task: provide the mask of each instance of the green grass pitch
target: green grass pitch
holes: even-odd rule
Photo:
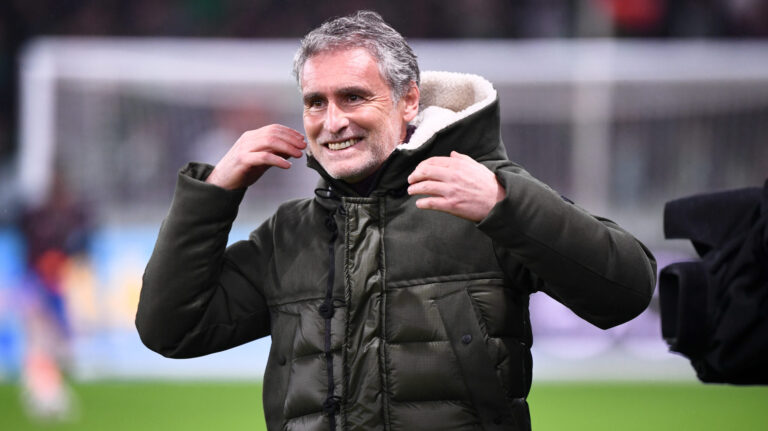
[[[565,383],[535,382],[530,398],[533,428],[537,431],[560,430],[630,430],[656,431],[715,430],[768,431],[768,387],[740,387],[691,383]],[[111,431],[132,430],[227,430],[231,431],[242,430],[256,431],[265,429],[261,401],[261,386],[256,383],[193,382],[95,382],[75,384],[74,388],[79,404],[79,417],[69,423],[51,424],[37,424],[26,418],[21,407],[18,387],[8,384],[0,384],[0,431],[45,430]]]

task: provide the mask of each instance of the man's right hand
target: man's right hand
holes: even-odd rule
[[[206,182],[231,190],[249,187],[260,178],[269,167],[274,166],[285,169],[291,168],[291,164],[287,159],[291,157],[298,158],[302,156],[302,150],[307,146],[302,134],[295,130],[279,124],[273,124],[258,129],[245,132],[236,142],[217,164],[206,180]]]

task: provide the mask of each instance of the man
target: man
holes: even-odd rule
[[[370,11],[327,22],[304,37],[293,66],[303,96],[306,139],[298,132],[276,124],[245,133],[215,167],[191,164],[181,171],[174,200],[145,273],[136,325],[146,346],[164,355],[179,358],[209,354],[271,334],[272,345],[264,379],[264,410],[269,430],[363,430],[530,429],[527,398],[531,382],[531,333],[528,312],[528,295],[541,289],[603,329],[629,320],[647,307],[655,282],[655,260],[642,244],[612,222],[592,216],[566,200],[507,159],[499,133],[498,100],[492,85],[480,77],[453,73],[419,73],[416,58],[404,38]],[[243,192],[271,166],[287,169],[306,147],[308,162],[322,177],[314,198],[285,203],[246,240],[224,247]]]

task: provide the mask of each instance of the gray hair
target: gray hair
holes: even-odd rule
[[[401,34],[386,23],[378,13],[365,10],[327,21],[309,33],[302,39],[300,47],[294,57],[293,74],[301,87],[301,72],[306,61],[314,55],[338,49],[365,48],[377,61],[380,74],[387,81],[396,101],[405,95],[413,82],[418,86],[420,74],[416,56]]]

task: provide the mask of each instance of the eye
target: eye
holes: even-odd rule
[[[325,102],[323,99],[317,98],[313,98],[315,99],[311,99],[307,100],[305,104],[307,109],[312,110],[316,110],[323,109],[325,106]]]
[[[357,94],[348,94],[346,97],[347,102],[351,104],[356,104],[361,102],[365,99],[363,97]]]

